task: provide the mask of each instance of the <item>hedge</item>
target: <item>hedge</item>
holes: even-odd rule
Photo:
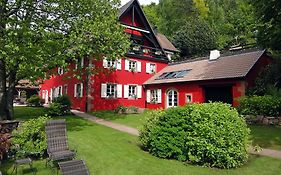
[[[242,165],[248,160],[248,155],[246,150],[249,136],[249,130],[246,125],[244,118],[240,117],[236,109],[233,108],[229,105],[221,103],[208,103],[204,104],[194,104],[183,107],[172,108],[165,111],[152,111],[148,118],[147,117],[145,123],[140,130],[140,141],[143,148],[151,153],[151,154],[161,158],[174,159],[204,166],[223,168],[234,168]]]

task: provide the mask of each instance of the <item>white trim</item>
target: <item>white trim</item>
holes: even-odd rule
[[[74,84],[74,97],[77,97],[77,91],[76,93],[77,89],[77,84]]]
[[[192,103],[193,101],[193,97],[192,93],[186,93],[185,96],[185,103],[188,104]],[[190,96],[190,102],[187,101],[187,96]]]
[[[141,68],[141,63],[142,62],[138,61],[136,63],[137,69],[136,67],[137,71],[137,72],[141,72],[142,66]]]
[[[106,92],[107,84],[103,84],[102,82],[101,87],[101,98],[106,98]]]
[[[128,98],[129,96],[129,85],[124,85],[124,98]]]
[[[149,33],[151,33],[147,30],[142,29],[135,27],[129,26],[124,24],[121,24],[121,26],[131,29],[142,32]]]
[[[149,104],[151,100],[151,90],[147,90],[146,93],[146,100]]]
[[[138,85],[137,88],[137,98],[142,98],[142,86]]]
[[[121,70],[122,63],[122,59],[118,59],[116,60],[117,64],[116,62],[116,68],[117,70]]]
[[[162,103],[162,90],[161,89],[157,89],[158,103]]]
[[[122,98],[122,85],[121,84],[117,84],[117,98]]]

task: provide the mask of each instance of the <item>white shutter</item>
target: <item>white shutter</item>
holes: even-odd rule
[[[101,96],[102,98],[106,98],[106,86],[108,85],[104,84],[101,84]]]
[[[74,87],[74,97],[77,97],[77,84],[75,84]]]
[[[106,68],[107,68],[107,61],[106,57],[104,57],[103,62],[103,67]]]
[[[149,90],[147,90],[146,95],[146,100],[149,104],[151,100],[151,91]]]
[[[81,83],[80,96],[81,97],[83,97],[83,83]]]
[[[161,89],[157,89],[158,103],[162,103],[162,90]]]
[[[129,94],[129,86],[128,85],[124,85],[124,98],[128,98]]]
[[[118,59],[116,60],[117,64],[117,68],[116,66],[117,70],[121,70],[122,60],[123,59]]]
[[[52,103],[53,97],[53,89],[51,87],[50,94],[50,99]]]
[[[142,86],[137,86],[137,98],[142,98]]]
[[[141,72],[141,62],[137,61],[137,72]]]
[[[151,73],[150,70],[150,63],[146,63],[146,73]]]
[[[117,84],[117,98],[122,98],[122,85],[121,84]]]
[[[129,60],[127,58],[125,61],[125,70],[129,71]]]

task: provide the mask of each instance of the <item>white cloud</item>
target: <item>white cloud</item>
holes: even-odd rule
[[[151,4],[152,2],[159,3],[159,0],[139,0],[140,4],[143,5]],[[131,0],[121,0],[121,4],[123,5],[129,1]]]

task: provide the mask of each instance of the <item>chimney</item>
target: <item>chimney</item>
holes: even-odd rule
[[[209,59],[210,61],[215,60],[217,60],[220,56],[220,51],[218,50],[212,50],[211,52],[210,50],[210,55]]]

